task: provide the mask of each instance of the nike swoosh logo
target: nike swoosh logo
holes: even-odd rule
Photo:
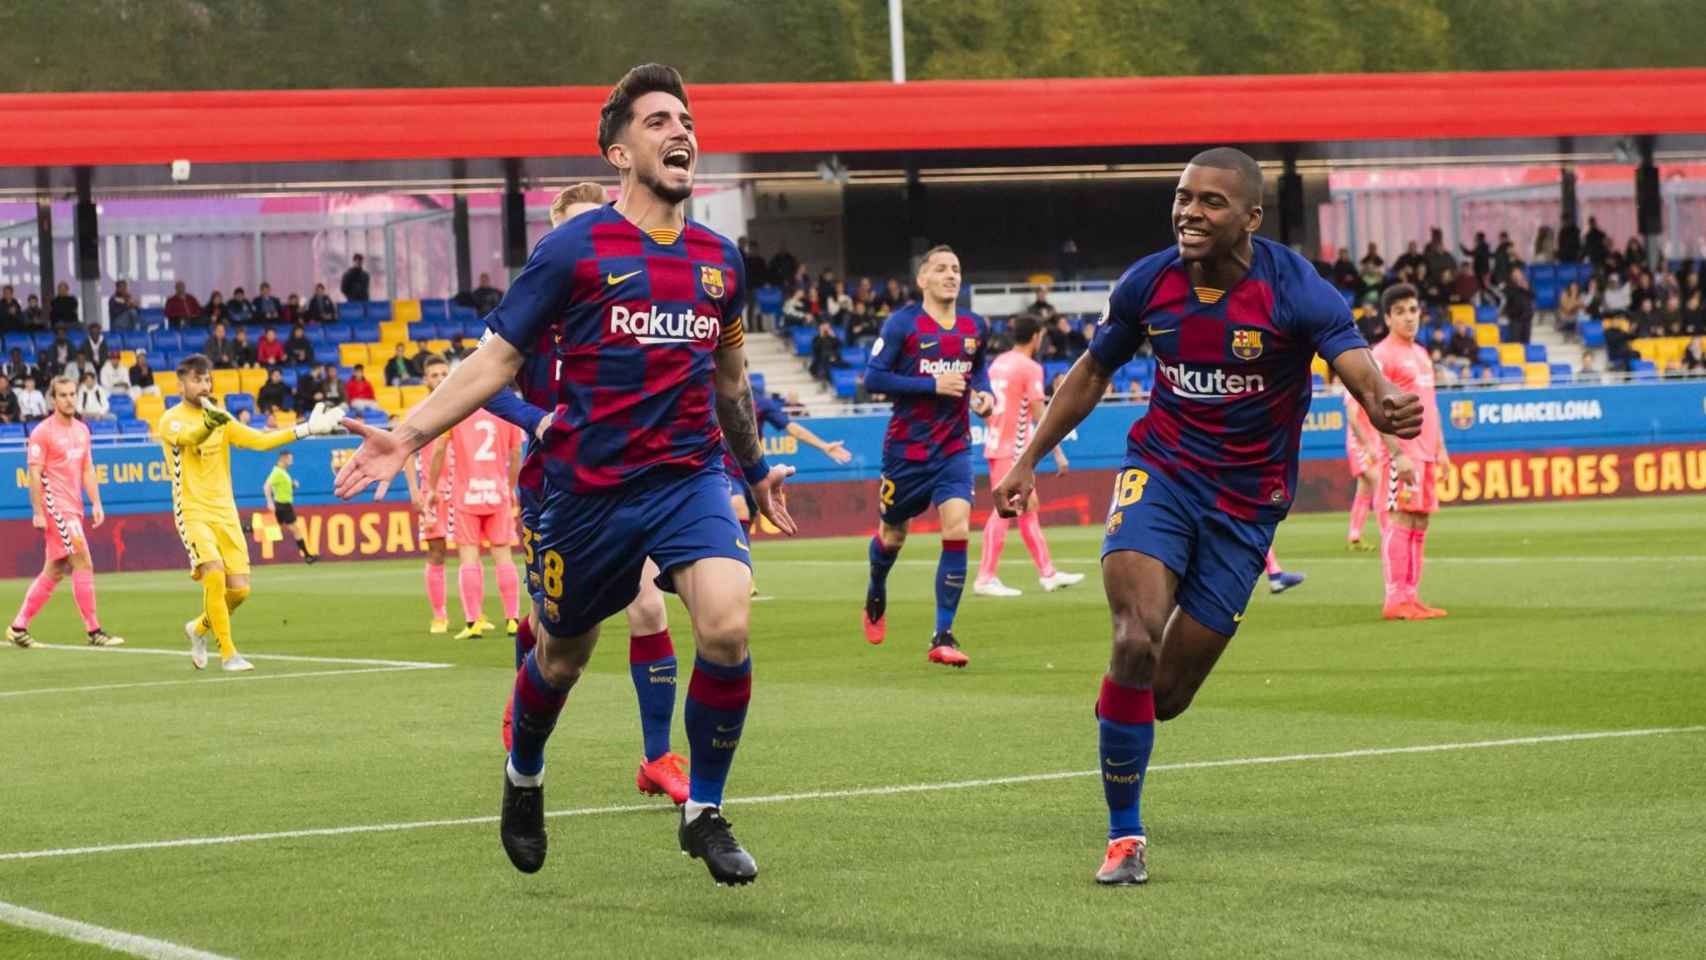
[[[632,272],[621,275],[607,274],[607,285],[613,286],[637,275],[643,271],[637,270]]]
[[[729,733],[738,732],[741,728],[742,725],[736,725],[729,726],[717,725],[715,730],[720,733]]]
[[[744,552],[750,553],[750,547],[742,541],[735,541],[735,545]]]
[[[1176,332],[1178,328],[1171,328],[1163,330],[1157,330],[1151,326],[1146,326],[1146,335],[1153,337],[1172,333]]]
[[[648,672],[654,674],[666,670],[673,669],[673,665],[665,664],[655,664],[648,666]]]
[[[1115,761],[1110,758],[1104,758],[1104,763],[1110,767],[1121,767],[1128,766],[1137,762],[1139,758],[1135,757],[1125,761]]]
[[[1239,613],[1234,615],[1233,622],[1237,623],[1242,621],[1244,618],[1244,613]]]

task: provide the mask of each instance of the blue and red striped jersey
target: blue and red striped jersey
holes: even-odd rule
[[[1177,481],[1198,486],[1224,513],[1246,520],[1275,523],[1286,516],[1295,494],[1301,431],[1312,398],[1311,363],[1315,353],[1330,361],[1344,351],[1366,346],[1341,295],[1303,257],[1274,242],[1257,237],[1249,273],[1228,291],[1194,287],[1175,247],[1140,260],[1123,274],[1110,296],[1107,312],[1089,349],[1100,366],[1111,372],[1126,363],[1146,339],[1157,358],[1157,375],[1148,413],[1132,425],[1127,449]]]
[[[745,282],[742,258],[732,241],[691,220],[680,233],[642,231],[610,206],[566,221],[539,241],[525,266],[488,320],[489,328],[530,358],[517,377],[523,398],[541,409],[566,408],[553,421],[540,450],[544,479],[555,487],[583,494],[606,494],[655,473],[689,473],[712,466],[720,455],[722,435],[714,417],[713,354],[722,345],[739,345]],[[550,363],[537,362],[547,350]]]
[[[959,312],[951,325],[944,325],[927,314],[920,304],[912,303],[895,310],[885,322],[872,350],[864,382],[869,391],[890,396],[894,409],[885,437],[885,456],[922,462],[963,452],[970,447],[969,407],[971,391],[990,391],[987,373],[988,324],[980,315]],[[964,375],[970,389],[958,398],[936,394],[935,377],[952,372]]]

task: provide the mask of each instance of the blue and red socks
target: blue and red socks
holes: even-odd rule
[[[1145,835],[1140,814],[1140,797],[1154,742],[1155,712],[1153,692],[1150,687],[1129,687],[1118,684],[1110,677],[1104,676],[1096,708],[1099,726],[1101,767],[1105,798],[1109,809],[1109,840]]]
[[[516,675],[513,697],[513,739],[509,763],[513,780],[518,777],[534,781],[517,785],[537,785],[544,764],[543,749],[554,728],[568,696],[568,690],[555,688],[544,679],[536,663],[536,652],[530,652]]]
[[[870,567],[870,573],[867,594],[874,597],[886,598],[886,582],[890,572],[898,557],[899,548],[890,549],[884,546],[879,537],[874,535],[870,542],[868,551]]]
[[[694,806],[721,806],[726,779],[741,736],[751,692],[751,656],[735,666],[714,664],[696,655],[684,710],[685,727],[691,752],[689,805]]]
[[[630,637],[630,670],[638,702],[645,758],[648,763],[669,752],[677,681],[677,661],[668,628],[657,633]]]
[[[519,619],[517,632],[514,639],[515,651],[515,662],[516,670],[520,669],[528,653],[531,652],[536,642],[532,624],[532,615]]]
[[[967,541],[963,539],[953,540],[943,539],[936,577],[936,614],[935,631],[938,635],[951,630],[965,583],[967,568]]]

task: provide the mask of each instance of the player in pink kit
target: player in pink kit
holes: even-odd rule
[[[440,437],[413,457],[414,465],[403,470],[411,502],[417,511],[418,535],[428,554],[425,566],[425,586],[432,614],[429,633],[440,634],[448,632],[446,603],[447,591],[445,565],[447,543],[453,536],[451,511],[447,508],[451,494],[448,476],[444,477],[436,490],[427,484],[428,467],[433,457],[449,439]],[[422,378],[430,394],[449,374],[448,362],[430,353],[423,363]]]
[[[1024,450],[1044,409],[1043,367],[1033,358],[1041,341],[1041,322],[1032,314],[1021,314],[1013,319],[1010,332],[1015,346],[992,360],[989,372],[995,403],[987,418],[985,450],[992,487],[1006,475],[1016,456]],[[1033,490],[1026,510],[1017,517],[1022,537],[1039,574],[1042,589],[1049,592],[1081,582],[1085,575],[1055,570],[1040,523],[1038,498]],[[1022,591],[1002,585],[996,573],[1011,520],[992,510],[985,526],[979,567],[973,593],[984,596],[1009,597],[1021,596]],[[1065,474],[1069,462],[1058,446],[1053,453],[1059,473]]]
[[[1327,380],[1344,399],[1346,426],[1346,457],[1349,471],[1356,483],[1347,536],[1347,550],[1363,551],[1375,549],[1363,541],[1362,532],[1368,515],[1372,508],[1374,493],[1380,487],[1378,470],[1380,445],[1366,413],[1337,379],[1329,366]],[[1384,529],[1386,517],[1385,512],[1376,512],[1377,522]]]
[[[105,519],[91,453],[90,429],[76,417],[76,383],[67,377],[55,377],[48,388],[54,412],[30,433],[27,460],[33,524],[45,531],[45,560],[43,569],[31,585],[16,616],[6,631],[7,639],[16,646],[30,648],[37,642],[28,629],[30,622],[50,598],[60,581],[70,572],[74,596],[91,645],[103,647],[122,645],[124,640],[103,630],[98,619],[91,557],[84,532],[83,498],[86,490],[92,507],[92,526],[99,527]]]
[[[1415,340],[1420,323],[1421,312],[1416,288],[1405,283],[1386,288],[1380,303],[1391,334],[1371,349],[1382,374],[1401,390],[1420,397],[1423,413],[1421,432],[1409,441],[1381,434],[1381,464],[1379,470],[1387,485],[1384,497],[1377,499],[1377,507],[1385,516],[1382,523],[1385,593],[1383,617],[1388,620],[1419,620],[1446,616],[1447,611],[1424,604],[1419,597],[1425,540],[1431,514],[1438,509],[1437,472],[1450,469],[1450,460],[1445,446],[1436,402],[1434,370],[1428,351]]]
[[[448,470],[452,492],[448,510],[454,511],[455,540],[460,558],[459,587],[466,626],[454,639],[478,639],[487,628],[482,616],[484,575],[480,560],[481,544],[489,544],[509,635],[515,635],[519,627],[520,580],[509,550],[516,540],[514,491],[518,478],[525,435],[522,430],[481,408],[452,428],[446,444],[435,454],[428,475],[428,487],[437,488],[437,479],[446,473],[446,459],[454,465]]]

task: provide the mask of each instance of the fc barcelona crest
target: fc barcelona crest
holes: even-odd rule
[[[1231,350],[1234,356],[1242,360],[1254,360],[1260,357],[1264,348],[1261,329],[1237,328],[1232,331]]]
[[[709,266],[700,266],[700,280],[703,291],[711,299],[720,299],[725,295],[726,289],[723,270],[719,267]]]
[[[1450,421],[1453,427],[1460,430],[1466,430],[1472,427],[1474,423],[1474,400],[1453,400],[1450,407]]]
[[[964,350],[966,354],[973,354],[977,351],[978,345],[978,340],[974,337],[967,337],[964,341]]]

